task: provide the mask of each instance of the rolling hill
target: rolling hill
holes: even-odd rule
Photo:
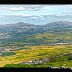
[[[3,45],[15,44],[14,45],[18,43],[25,45],[38,45],[47,44],[61,42],[72,43],[72,22],[56,21],[58,22],[54,22],[43,25],[37,25],[29,24],[21,22],[14,24],[1,25],[0,28],[0,43],[1,47]]]
[[[67,22],[59,21],[58,22],[54,22],[43,25],[38,25],[28,24],[21,22],[14,24],[1,25],[0,28],[0,67],[22,67],[26,68],[30,67],[34,68],[32,67],[38,68],[51,66],[54,67],[61,67],[63,66],[68,67],[72,67],[72,63],[71,65],[72,59],[72,24],[71,22]],[[33,63],[30,62],[34,61],[33,62]]]

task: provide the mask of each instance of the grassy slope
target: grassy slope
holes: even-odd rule
[[[13,39],[8,40],[10,39],[7,40],[6,38],[5,42],[3,39],[4,43],[5,43],[9,42],[8,43],[7,45],[14,46],[19,46],[19,47],[27,45],[37,46],[38,45],[48,45],[48,43],[55,43],[59,42],[57,43],[62,42],[66,42],[72,44],[72,33],[70,32],[66,32],[68,31],[64,32],[48,32],[40,33],[32,35],[27,36],[21,35],[23,36],[19,36],[19,38],[15,38],[15,40]],[[3,46],[2,43],[1,46]],[[4,46],[6,46],[5,44]],[[10,43],[10,41],[11,41],[11,42]]]
[[[72,34],[69,32],[65,32],[57,33],[53,33],[43,32],[45,33],[40,34],[42,33],[36,34],[32,36],[23,37],[21,40],[17,41],[14,45],[21,46],[22,44],[22,46],[27,44],[27,45],[31,44],[29,45],[35,45],[33,46],[38,45],[48,45],[48,43],[52,43],[63,42],[72,43]]]
[[[13,64],[11,63],[16,64],[23,62],[28,61],[34,59],[46,58],[55,57],[53,56],[58,56],[62,55],[66,53],[72,53],[72,45],[63,45],[59,46],[61,45],[57,45],[55,46],[29,46],[31,47],[27,46],[31,49],[25,50],[23,50],[15,51],[16,55],[4,57],[0,57],[0,65],[1,63],[0,67],[1,65],[2,67],[7,64]],[[66,57],[61,58],[63,59],[64,58],[64,61],[63,61],[58,58],[59,59],[54,58],[57,59],[51,62],[49,62],[45,65],[42,65],[43,66],[48,67],[48,65],[57,66],[61,66],[61,64],[64,65],[61,63],[66,63],[69,68],[71,66],[72,68],[71,62],[72,64],[72,61],[67,60],[67,58]],[[39,65],[37,66],[38,68],[39,66]],[[41,64],[40,66],[41,68]],[[16,65],[16,66],[17,66],[18,65]],[[22,66],[21,65],[21,67],[22,67]]]
[[[23,44],[30,43],[31,43],[35,45],[37,43],[42,42],[46,42],[40,45],[42,46],[27,46],[27,48],[26,50],[24,46],[20,48],[22,48],[22,50],[12,51],[13,52],[17,53],[15,55],[7,56],[2,57],[4,56],[0,56],[0,67],[2,67],[7,64],[16,64],[27,61],[34,59],[46,58],[51,57],[65,53],[72,52],[72,45],[62,45],[48,46],[48,42],[60,42],[64,41],[68,42],[72,42],[72,34],[68,32],[64,32],[60,34],[61,33],[57,34],[59,33],[55,34],[57,33],[48,33],[46,32],[42,34],[37,34],[33,36],[29,36],[25,38],[27,39],[23,38],[22,39],[23,41],[21,41],[17,42],[11,46],[17,45],[16,46]],[[51,62],[50,66],[51,65],[53,64],[54,66],[56,63],[56,65],[60,63],[62,61],[58,62],[60,60],[58,59],[59,60],[55,62]],[[49,64],[49,62],[47,65],[43,65],[47,67]],[[26,42],[23,42],[25,41],[26,39]],[[69,61],[68,62],[69,64]]]

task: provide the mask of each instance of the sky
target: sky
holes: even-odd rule
[[[18,5],[0,5],[0,24],[15,23],[19,21],[23,22],[21,21],[34,24],[44,24],[49,22],[61,20],[64,21],[72,21],[72,5],[20,5],[16,4]]]

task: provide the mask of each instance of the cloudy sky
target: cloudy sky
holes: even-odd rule
[[[24,17],[24,21],[22,17],[21,16],[21,20],[20,18],[19,20],[30,23],[32,22],[32,23],[36,22],[34,23],[38,24],[42,23],[43,24],[48,22],[46,21],[51,22],[53,20],[54,21],[63,19],[62,20],[64,19],[64,21],[72,21],[72,5],[0,5],[0,23],[3,23],[4,20],[4,23],[8,23],[6,22],[11,23],[12,20],[17,22],[18,20],[17,21],[12,19],[11,20],[11,16],[9,21],[9,18],[5,17],[2,16],[10,16],[8,15],[15,16],[19,16],[19,15]],[[5,21],[8,20],[7,22]],[[26,17],[28,18],[25,18]]]
[[[33,15],[37,16],[44,15],[56,14],[60,15],[64,14],[68,14],[72,13],[72,5],[0,5],[0,15],[29,15],[29,16]]]

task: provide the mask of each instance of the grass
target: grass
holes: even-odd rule
[[[14,52],[2,52],[2,55],[0,56],[11,56],[17,54]]]
[[[50,62],[47,64],[34,65],[21,64],[8,64],[4,66],[8,68],[10,67],[19,68],[42,68],[55,67],[59,67],[57,68],[63,67],[68,68],[72,67],[72,64],[71,63],[72,61],[58,61],[60,62]]]
[[[49,58],[57,56],[60,56],[61,54],[61,57],[52,59],[52,61],[51,62],[47,62],[47,64],[39,65],[36,66],[39,67],[45,67],[43,66],[47,67],[51,65],[55,67],[56,66],[60,67],[61,65],[62,67],[65,62],[67,65],[67,67],[72,67],[71,63],[72,65],[72,61],[67,59],[69,58],[67,57],[72,57],[70,56],[62,56],[63,54],[68,53],[72,53],[72,45],[57,45],[53,46],[28,46],[26,47],[31,49],[24,49],[16,51],[12,51],[16,53],[15,55],[6,56],[2,57],[0,55],[0,67],[3,67],[7,65],[7,68],[9,63],[9,65],[12,64],[18,64],[22,62],[25,62],[36,59],[37,60],[41,59],[42,58]],[[12,66],[13,68],[13,65]]]

